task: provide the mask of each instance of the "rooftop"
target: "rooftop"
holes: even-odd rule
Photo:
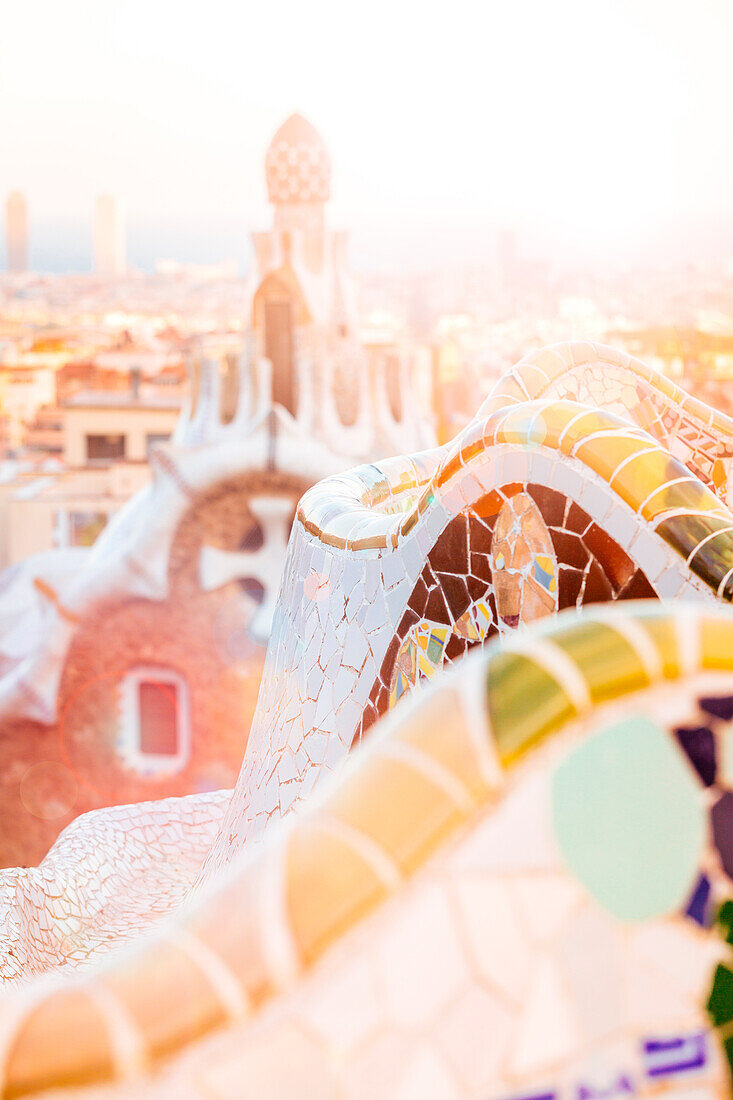
[[[163,409],[178,410],[181,406],[181,396],[166,394],[153,394],[143,395],[129,391],[84,390],[69,397],[63,403],[63,407],[87,408]]]

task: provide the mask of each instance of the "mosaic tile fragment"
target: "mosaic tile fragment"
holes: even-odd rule
[[[570,754],[555,773],[553,788],[553,815],[557,837],[566,860],[594,898],[620,920],[637,921],[677,909],[689,893],[704,845],[705,823],[700,793],[664,731],[648,720],[636,718],[608,727]],[[639,836],[646,838],[643,847],[638,844]]]

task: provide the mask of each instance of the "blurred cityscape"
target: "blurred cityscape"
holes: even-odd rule
[[[126,263],[124,220],[114,195],[99,195],[93,211],[94,271],[89,274],[47,274],[29,268],[29,240],[34,231],[33,214],[23,194],[15,190],[5,197],[5,271],[0,276],[0,569],[42,549],[91,544],[117,508],[147,481],[150,448],[171,438],[188,396],[192,364],[204,343],[244,349],[252,331],[252,269],[242,273],[235,262],[185,264],[160,258],[153,271],[137,270]],[[719,410],[733,413],[733,261],[603,272],[562,267],[532,252],[520,233],[509,228],[496,234],[495,247],[486,264],[411,271],[356,271],[356,339],[370,357],[409,359],[428,400],[439,442],[451,437],[468,421],[497,378],[531,349],[562,339],[591,339],[615,345],[637,355]]]

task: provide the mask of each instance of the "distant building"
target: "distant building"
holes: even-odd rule
[[[170,439],[177,423],[180,410],[180,399],[179,395],[139,394],[138,382],[134,379],[130,391],[91,391],[78,393],[69,398],[62,408],[64,423],[64,460],[66,467],[72,469],[121,461],[147,463],[152,447]]]
[[[660,325],[636,329],[613,330],[605,334],[606,339],[613,339],[632,354],[644,358],[663,374],[680,381],[684,387],[728,414],[730,402],[725,386],[733,379],[733,335],[723,332],[710,332],[694,327]],[[721,408],[713,391],[698,393],[698,388],[713,383],[722,383],[726,408]]]
[[[6,208],[6,232],[7,270],[12,274],[22,274],[28,270],[28,228],[27,205],[24,197],[19,191],[14,191],[8,196]]]
[[[126,267],[126,260],[124,230],[116,199],[110,195],[102,195],[97,198],[95,211],[94,244],[95,270],[97,274],[106,278],[113,278],[123,274]]]
[[[149,460],[152,449],[171,438],[180,414],[180,394],[141,393],[135,379],[128,391],[81,391],[68,398],[62,405],[41,408],[26,429],[25,459],[7,466],[4,479],[0,475],[0,569],[47,549],[90,545],[109,520],[149,479]]]

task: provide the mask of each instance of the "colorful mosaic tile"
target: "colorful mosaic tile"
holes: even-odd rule
[[[1,872],[4,1059],[0,1094],[209,1098],[250,1094],[281,1100],[303,1092],[326,1098],[438,1096],[460,1100],[723,1097],[733,1095],[733,766],[733,620],[720,603],[731,599],[733,517],[726,504],[730,425],[626,358],[585,344],[538,352],[513,372],[457,442],[431,455],[403,458],[322,483],[302,500],[291,536],[255,724],[236,791],[90,814],[65,831],[40,867]],[[592,406],[598,362],[608,365],[608,394],[621,416]]]
[[[686,901],[695,882],[705,839],[705,815],[701,793],[682,757],[666,733],[647,719],[627,719],[594,735],[565,760],[554,777],[553,808],[556,834],[566,860],[591,894],[619,920],[640,920],[673,911]]]
[[[626,599],[687,597],[703,601],[733,598],[733,519],[720,488],[699,479],[699,462],[685,466],[671,446],[678,436],[698,434],[698,459],[706,446],[727,469],[728,455],[713,439],[733,440],[733,427],[727,419],[695,402],[643,365],[611,350],[589,345],[564,345],[531,355],[500,383],[475,420],[452,444],[410,462],[397,458],[318,485],[302,499],[293,531],[275,635],[268,659],[253,735],[226,830],[239,846],[313,789],[317,779],[308,763],[293,776],[289,746],[303,741],[314,722],[330,740],[334,766],[377,720],[425,680],[496,635],[510,639],[517,630],[555,610]],[[313,615],[301,600],[300,562],[314,560],[329,575],[330,590]],[[328,652],[329,674],[322,703],[304,681],[304,668],[325,669],[322,651]],[[273,804],[267,791],[283,789],[269,779],[283,751],[289,772],[287,797]],[[345,636],[356,655],[339,664],[330,646]],[[657,404],[676,420],[673,432],[648,413]],[[229,857],[223,839],[207,863],[207,872]],[[349,515],[349,537],[338,535],[339,516]],[[609,376],[607,400],[592,378]],[[475,632],[465,622],[481,608]],[[330,518],[318,526],[326,504]],[[431,649],[417,639],[435,638]],[[650,392],[640,401],[641,384]]]
[[[408,1086],[427,1096],[484,1097],[679,1097],[681,1088],[712,1098],[731,1095],[728,1028],[733,1019],[732,882],[716,859],[703,823],[708,790],[676,732],[709,715],[716,746],[723,734],[733,688],[733,619],[719,610],[651,605],[585,612],[586,646],[576,647],[577,619],[560,615],[530,629],[515,652],[494,644],[385,721],[321,798],[202,891],[152,936],[73,979],[4,994],[6,1096],[22,1096],[62,1084],[68,1096],[236,1096],[243,1079],[260,1095],[284,1098],[306,1085],[320,1096],[403,1096]],[[643,676],[618,680],[615,636],[631,649]],[[528,669],[553,669],[543,706]],[[184,836],[182,816],[169,806],[168,835]],[[525,662],[524,672],[507,679],[508,659]],[[548,708],[552,691],[571,705]]]

